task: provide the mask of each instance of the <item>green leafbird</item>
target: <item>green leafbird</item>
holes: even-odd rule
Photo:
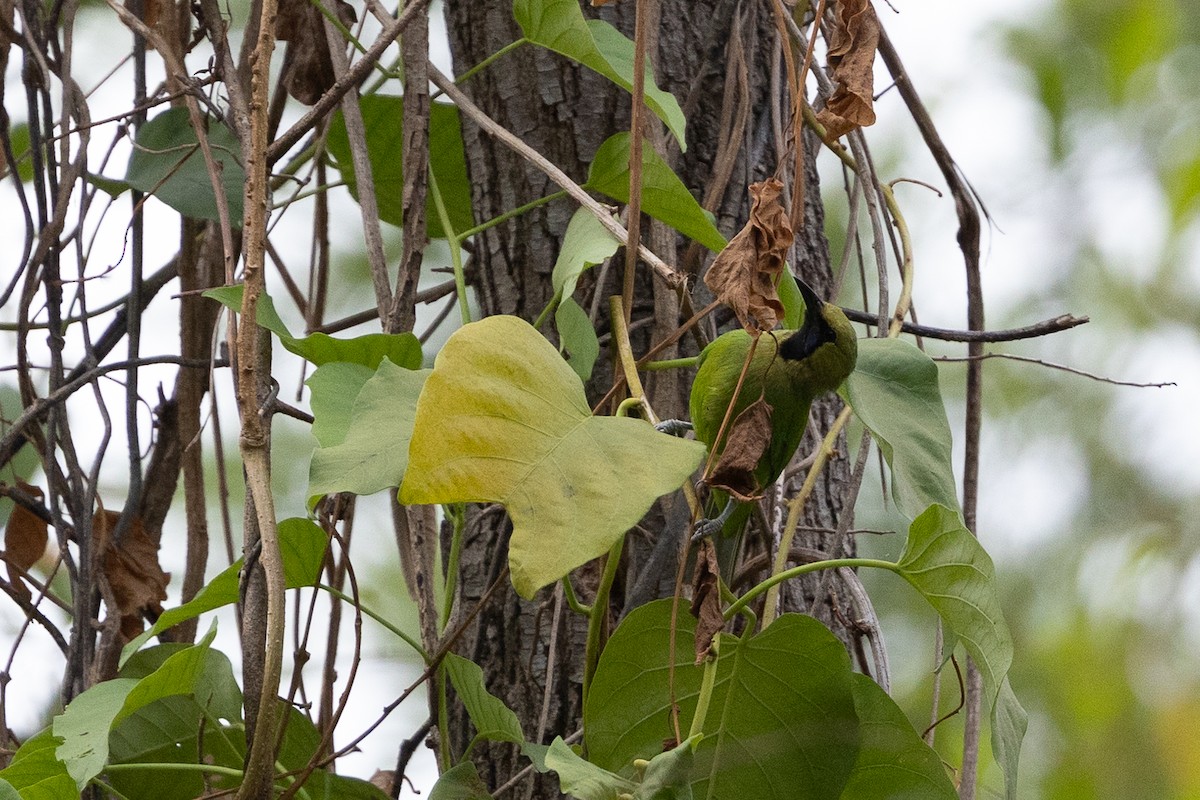
[[[769,418],[760,405],[757,421],[746,421],[747,426],[764,426],[761,432],[750,431],[748,438],[762,440],[758,446],[745,444],[747,437],[735,432],[738,449],[747,448],[740,456],[745,471],[742,495],[754,496],[767,489],[781,474],[800,444],[807,424],[812,400],[837,388],[853,371],[857,353],[855,332],[841,309],[820,299],[811,287],[798,280],[806,308],[803,322],[797,330],[778,330],[762,334],[735,401],[734,394],[753,339],[743,328],[722,334],[702,351],[690,396],[690,412],[696,437],[710,448],[710,463],[720,463],[723,455],[739,461],[730,444],[735,419],[761,398],[769,407]],[[727,536],[740,533],[751,506],[730,496],[718,517],[702,520],[696,527],[695,539],[723,530]],[[715,441],[732,403],[733,409],[720,442]],[[728,495],[724,492],[713,492],[717,504]]]

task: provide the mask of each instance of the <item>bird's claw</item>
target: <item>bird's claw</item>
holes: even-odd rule
[[[703,519],[696,523],[691,538],[691,543],[697,543],[702,540],[712,536],[721,531],[725,520],[718,518]]]
[[[669,419],[661,421],[654,426],[657,431],[675,436],[680,436],[693,428],[692,423],[684,420],[674,419]]]

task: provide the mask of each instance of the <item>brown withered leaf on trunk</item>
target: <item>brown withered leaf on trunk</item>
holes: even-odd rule
[[[770,443],[772,433],[771,424],[772,406],[760,397],[731,421],[724,448],[714,471],[707,481],[709,485],[727,492],[742,502],[750,502],[760,498],[763,487],[759,486],[754,475],[755,469]]]
[[[109,611],[121,616],[121,629],[126,641],[143,632],[143,618],[148,615],[155,618],[162,612],[162,601],[167,599],[166,587],[171,575],[162,571],[158,557],[158,547],[146,533],[139,517],[133,519],[119,546],[112,541],[111,534],[119,521],[120,513],[115,511],[98,511],[92,520],[96,540],[103,545],[103,570],[112,592],[117,608]]]
[[[45,553],[48,542],[48,527],[46,522],[35,514],[22,506],[15,505],[10,515],[4,536],[5,559],[11,584],[16,592],[28,601],[31,597],[31,593],[21,578],[19,570],[28,571]],[[17,478],[16,487],[26,494],[41,499],[44,491]]]
[[[779,199],[784,185],[775,178],[749,186],[752,204],[749,220],[718,255],[705,274],[704,282],[720,301],[730,306],[744,328],[753,334],[773,329],[785,312],[775,288],[776,281],[785,266],[788,251],[793,241],[793,233],[787,213]]]
[[[880,34],[880,26],[870,0],[839,0],[836,9],[836,25],[831,40],[827,59],[835,89],[825,106],[817,115],[817,119],[825,127],[830,138],[837,138],[857,128],[872,125],[876,119],[873,107],[873,67]]]
[[[281,74],[281,79],[289,95],[303,104],[312,105],[336,82],[324,26],[324,17],[315,5],[307,0],[279,0],[275,27],[277,40],[288,42]],[[356,14],[352,6],[344,0],[334,0],[334,10],[339,20],[348,27],[356,23]]]
[[[719,570],[714,546],[710,538],[706,538],[700,542],[692,585],[693,591],[693,598],[690,611],[697,620],[695,636],[695,664],[700,665],[710,653],[713,639],[720,633],[725,624],[720,603],[719,578]]]

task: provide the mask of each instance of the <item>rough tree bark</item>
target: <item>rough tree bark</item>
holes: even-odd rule
[[[769,85],[777,34],[769,5],[755,0],[662,0],[657,50],[649,53],[659,85],[677,96],[687,116],[687,153],[667,150],[666,155],[689,188],[713,211],[721,231],[729,237],[742,226],[748,214],[747,185],[773,174],[777,161]],[[582,183],[593,154],[606,138],[628,126],[630,96],[599,76],[541,48],[526,45],[471,78],[463,87],[481,108]],[[550,699],[545,731],[567,734],[579,727],[585,622],[564,610],[557,636],[553,672],[545,674],[555,593],[547,588],[533,602],[520,601],[509,588],[494,597],[457,648],[482,666],[491,690],[518,712],[530,737],[537,729],[548,680]],[[531,321],[552,297],[551,273],[574,203],[563,199],[520,216],[477,237],[470,276],[482,314],[514,314]],[[476,218],[485,220],[557,190],[542,173],[465,121],[464,131]],[[521,36],[509,0],[447,0],[446,13],[455,68],[459,74]],[[462,552],[461,605],[468,608],[482,595],[505,563],[509,527],[503,514],[488,510],[470,515]],[[819,291],[830,284],[829,256],[811,147],[808,154],[806,226],[798,235],[792,262]],[[679,323],[675,303],[665,302],[644,271],[640,277],[632,319],[653,322],[640,328],[634,346],[644,352],[654,331],[672,331]],[[834,527],[840,507],[840,489],[850,473],[845,459],[836,459],[826,470],[806,511],[804,525]],[[523,766],[512,745],[494,745],[474,750],[482,778],[495,789]],[[686,377],[650,385],[651,400],[663,416],[685,411],[690,380]],[[653,536],[632,535],[623,584],[631,585],[663,523],[660,519],[644,524]],[[817,402],[803,452],[810,452],[840,409],[836,397]],[[628,1],[590,10],[632,36],[635,5]],[[460,754],[472,735],[462,710],[452,711],[453,751]],[[603,351],[589,392],[595,401],[612,380],[611,363]],[[558,796],[554,779],[531,779],[516,796]],[[620,294],[620,253],[604,286],[580,283],[586,291]],[[678,239],[672,252],[659,252],[670,264],[689,265],[688,244]],[[828,549],[828,537],[800,534],[796,544]],[[674,556],[657,586],[670,592],[675,566]],[[818,579],[801,589],[810,604]],[[614,589],[614,615],[621,609],[621,587]],[[847,640],[826,608],[825,621]],[[586,567],[576,584],[587,595]],[[733,144],[722,159],[723,133]],[[700,287],[696,307],[709,302]],[[682,540],[683,530],[668,530],[667,534]]]

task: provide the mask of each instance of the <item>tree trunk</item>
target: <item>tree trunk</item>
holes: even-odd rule
[[[692,192],[712,211],[723,234],[733,236],[748,215],[747,186],[774,173],[777,158],[769,84],[777,34],[769,5],[746,0],[663,0],[650,58],[659,85],[675,95],[687,115],[687,153],[671,145],[662,152]],[[581,183],[594,154],[606,137],[628,128],[630,96],[606,79],[540,47],[527,44],[475,75],[462,87],[482,109]],[[581,713],[581,678],[586,622],[564,608],[556,615],[554,589],[544,590],[533,602],[522,601],[505,585],[482,612],[458,649],[483,667],[490,688],[520,715],[528,738],[538,733],[545,693],[549,693],[544,738],[578,730]],[[482,314],[513,314],[532,321],[552,297],[551,274],[574,203],[562,199],[519,216],[476,237],[470,276]],[[558,190],[543,173],[464,120],[464,132],[476,219],[483,221]],[[446,15],[456,73],[461,73],[522,35],[513,19],[511,0],[447,0]],[[505,564],[510,527],[504,515],[487,511],[470,515],[461,558],[462,608],[471,608]],[[808,148],[806,224],[797,236],[792,262],[819,291],[831,282],[813,148]],[[680,324],[678,300],[641,270],[632,319],[652,323],[636,328],[635,351],[642,352]],[[645,564],[657,564],[656,592],[670,591],[676,566],[675,550],[665,562],[648,562],[652,541],[666,535],[681,543],[685,529],[663,531],[662,513],[644,525],[654,536],[631,534],[625,574],[613,594],[614,616],[624,606],[621,587],[631,588]],[[805,525],[834,527],[840,509],[840,489],[850,473],[844,459],[835,459],[824,473],[805,514]],[[490,745],[473,751],[483,780],[494,789],[525,765],[512,745]],[[678,415],[687,408],[688,375],[673,375],[648,383],[652,402],[661,415]],[[838,413],[838,399],[817,401],[803,451],[809,453]],[[632,37],[635,3],[625,2],[585,11],[609,21]],[[681,268],[697,269],[694,247],[673,234],[665,240],[675,246],[659,255]],[[452,752],[460,755],[473,734],[463,711],[451,710]],[[620,253],[603,286],[595,287],[594,269],[581,282],[582,291],[620,294]],[[612,384],[611,362],[602,351],[589,392],[594,402]],[[558,796],[556,780],[540,776],[525,783],[529,797]],[[594,563],[572,576],[585,602],[598,571]],[[560,619],[552,671],[547,675],[547,651],[555,616]],[[828,549],[828,537],[801,537],[797,543]],[[709,301],[706,290],[696,281],[697,309]],[[810,604],[820,577],[800,589]],[[684,353],[697,351],[690,338],[680,345]],[[824,621],[846,638],[826,612]],[[663,242],[662,234],[642,240]]]

